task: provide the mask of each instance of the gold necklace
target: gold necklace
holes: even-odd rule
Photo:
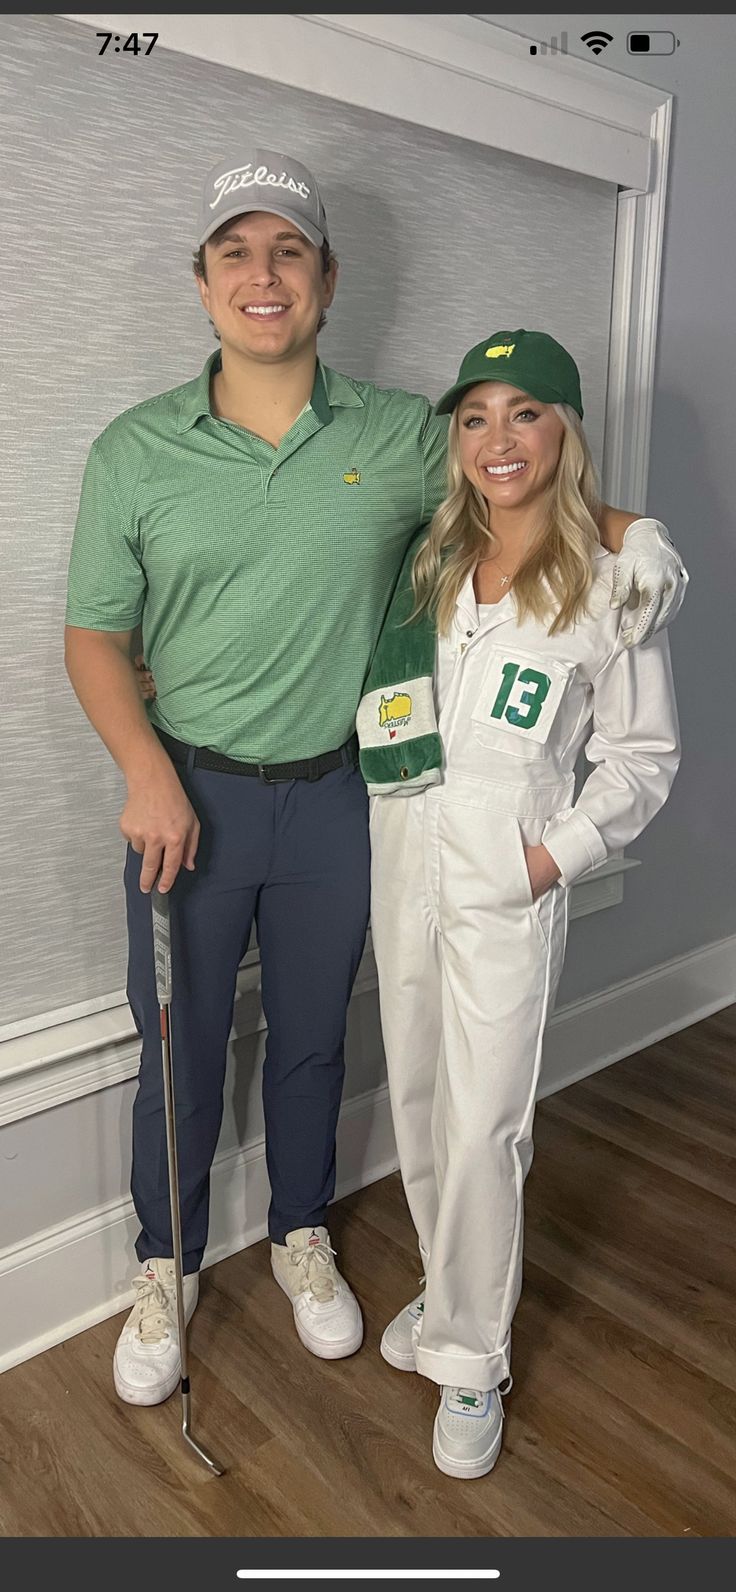
[[[501,586],[504,587],[509,584],[513,578],[513,574],[505,574],[497,564],[497,570],[501,577]],[[492,555],[487,558],[481,559],[478,563],[483,564],[490,562],[495,562],[496,555]]]

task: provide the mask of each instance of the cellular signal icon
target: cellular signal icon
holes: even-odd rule
[[[593,30],[581,36],[581,40],[595,55],[599,55],[613,40],[613,36],[603,31],[597,31]]]
[[[543,42],[538,45],[532,44],[529,51],[530,55],[534,56],[539,53],[545,56],[548,52],[553,55],[559,51],[561,53],[568,53],[568,35],[564,30],[561,34],[561,41],[559,46],[555,35],[551,39],[549,45]]]

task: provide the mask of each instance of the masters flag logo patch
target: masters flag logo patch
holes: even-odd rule
[[[398,728],[404,727],[409,723],[412,713],[412,698],[408,693],[395,692],[388,700],[382,693],[379,708],[379,726],[388,729],[390,739],[394,739]]]
[[[342,478],[345,484],[352,485],[361,483],[361,473],[357,468],[353,467],[352,469],[343,474]]]
[[[489,359],[494,359],[502,357],[510,357],[515,348],[515,343],[505,345],[493,345],[486,350],[485,357]]]

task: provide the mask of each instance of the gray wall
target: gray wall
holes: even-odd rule
[[[214,341],[190,272],[201,179],[220,151],[241,136],[294,149],[320,175],[341,270],[339,291],[320,345],[325,359],[346,371],[437,395],[454,377],[461,352],[498,325],[542,325],[573,346],[582,368],[591,441],[598,448],[603,426],[615,201],[614,187],[162,49],[136,61],[100,56],[93,29],[55,17],[7,17],[0,22],[0,150],[3,172],[3,293],[8,313],[4,347],[4,471],[0,480],[0,518],[4,539],[0,660],[7,686],[0,735],[1,826],[0,1024],[121,989],[124,976],[120,778],[73,698],[61,664],[66,567],[84,461],[92,438],[123,408],[197,374]]]
[[[733,643],[736,594],[736,121],[734,90],[736,67],[736,17],[706,16],[486,14],[489,21],[542,41],[567,30],[569,52],[593,59],[578,37],[595,24],[615,37],[595,64],[675,93],[647,511],[665,520],[683,553],[692,578],[684,610],[670,633],[683,735],[683,762],[669,802],[650,829],[629,851],[646,865],[627,876],[623,906],[573,924],[560,1002],[597,990],[651,966],[736,932],[736,868],[733,861],[733,820],[736,783],[736,650]],[[626,53],[626,33],[636,28],[674,28],[682,44],[672,57],[640,57]]]

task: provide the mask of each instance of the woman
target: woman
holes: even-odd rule
[[[473,1478],[490,1471],[502,1446],[501,1389],[510,1386],[510,1333],[521,1284],[523,1185],[532,1158],[532,1122],[544,1032],[563,966],[569,888],[578,877],[636,838],[666,800],[679,761],[678,732],[667,639],[662,631],[644,646],[628,649],[621,637],[622,611],[610,607],[613,556],[601,546],[594,469],[583,431],[579,376],[572,356],[547,334],[520,330],[487,337],[464,358],[457,382],[436,407],[451,416],[448,459],[449,491],[394,597],[358,716],[362,764],[371,792],[372,926],[393,1115],[403,1181],[422,1256],[427,1286],[384,1331],[381,1353],[398,1370],[417,1370],[443,1389],[432,1440],[435,1462],[448,1475]],[[592,725],[585,755],[595,767],[575,800],[573,767]]]

